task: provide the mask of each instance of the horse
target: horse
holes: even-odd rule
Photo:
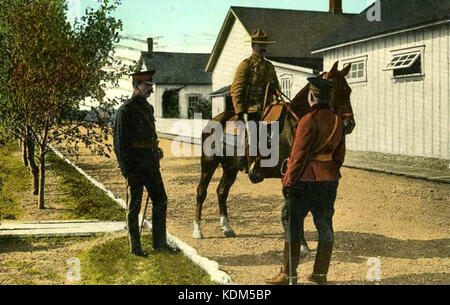
[[[201,158],[201,174],[200,181],[197,188],[196,211],[194,225],[193,237],[197,239],[203,239],[203,234],[201,228],[201,221],[202,207],[207,195],[207,190],[212,177],[216,169],[221,165],[223,172],[217,191],[220,217],[220,223],[225,237],[234,237],[236,236],[230,224],[228,215],[227,204],[227,197],[240,169],[238,165],[238,158],[234,156],[227,156],[224,152],[223,156],[206,156],[203,152]],[[289,104],[283,101],[284,114],[279,117],[280,124],[279,139],[279,159],[278,164],[274,167],[260,167],[259,172],[266,178],[282,178],[282,169],[284,161],[289,157],[293,140],[298,122],[302,117],[310,111],[310,107],[307,99],[310,85],[306,85],[294,98]],[[350,101],[351,89],[348,84],[345,77],[350,72],[351,65],[346,66],[342,71],[338,71],[338,62],[336,62],[328,73],[324,73],[320,76],[333,82],[333,88],[331,94],[330,101],[331,109],[341,116],[347,129],[346,134],[351,133],[355,125],[353,117],[353,113]],[[234,111],[228,111],[222,113],[215,117],[208,123],[203,131],[202,138],[202,152],[205,140],[213,133],[208,125],[214,123],[217,127],[218,122],[225,129],[226,122],[234,116]],[[303,238],[302,244],[307,246],[306,240]]]

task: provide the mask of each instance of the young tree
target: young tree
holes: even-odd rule
[[[112,109],[119,101],[105,98],[105,91],[108,86],[118,86],[118,80],[133,67],[123,67],[113,58],[114,46],[118,41],[118,34],[122,27],[121,22],[110,15],[121,2],[117,0],[100,0],[98,9],[87,9],[85,15],[72,26],[67,19],[67,7],[64,0],[2,0],[0,7],[0,36],[4,37],[0,42],[0,48],[4,48],[0,57],[0,61],[8,61],[6,68],[0,67],[0,91],[3,91],[0,108],[2,113],[2,124],[12,134],[26,142],[31,140],[38,148],[37,160],[39,165],[38,178],[38,208],[44,208],[45,172],[45,160],[49,143],[72,143],[75,151],[82,142],[95,153],[108,155],[112,148],[105,142],[110,131],[107,125],[75,120],[70,114],[79,109],[87,99],[105,109]]]

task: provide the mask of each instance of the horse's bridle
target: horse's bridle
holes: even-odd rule
[[[325,72],[323,73],[319,76],[323,79],[329,80],[332,81],[329,77],[329,72]],[[342,114],[340,115],[343,116],[350,116],[351,115]],[[350,96],[349,99],[345,102],[350,103]],[[351,114],[352,117],[354,115],[352,114]],[[336,111],[336,109],[333,110]]]

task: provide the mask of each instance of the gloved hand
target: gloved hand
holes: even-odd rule
[[[345,118],[343,122],[344,124],[344,133],[347,135],[352,133],[356,125],[356,124],[353,118],[351,117],[347,118]]]
[[[159,157],[160,160],[164,158],[164,153],[162,149],[163,148],[158,147],[158,151]]]
[[[285,198],[289,198],[291,194],[291,187],[285,186],[283,186],[282,191],[283,194]]]

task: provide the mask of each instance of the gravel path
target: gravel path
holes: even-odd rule
[[[343,178],[339,186],[334,223],[336,241],[329,276],[331,282],[337,284],[374,284],[365,278],[370,267],[367,263],[369,258],[376,257],[381,261],[381,284],[450,284],[450,185],[351,169],[343,169]],[[280,181],[271,179],[257,185],[252,185],[245,174],[239,174],[235,184],[231,190],[228,202],[231,224],[237,234],[236,238],[225,238],[220,230],[218,206],[215,191],[221,176],[221,170],[217,171],[212,180],[204,206],[202,227],[205,239],[197,240],[192,238],[196,191],[200,173],[199,157],[174,157],[170,152],[174,141],[160,140],[166,156],[162,163],[162,172],[169,198],[168,225],[169,231],[198,250],[199,254],[218,261],[220,268],[228,273],[236,284],[264,284],[264,279],[273,276],[279,269],[282,252],[283,235],[280,220],[282,201]],[[78,165],[121,197],[125,198],[124,180],[120,175],[115,160],[92,156],[84,151],[76,161]],[[298,268],[301,277],[311,272],[317,243],[317,233],[309,215],[305,223],[306,237],[313,252]]]

